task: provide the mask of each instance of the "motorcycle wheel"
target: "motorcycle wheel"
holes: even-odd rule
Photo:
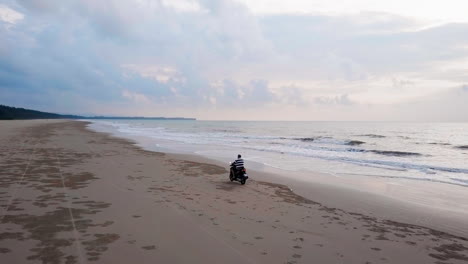
[[[244,179],[243,180],[242,178],[241,183],[243,186],[246,182],[246,180]]]
[[[232,171],[229,176],[230,181],[233,182],[234,180],[234,176],[233,178]]]

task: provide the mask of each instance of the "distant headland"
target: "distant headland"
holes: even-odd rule
[[[131,117],[125,116],[90,116],[70,115],[66,115],[39,111],[28,109],[0,105],[0,120],[14,120],[37,119],[134,119],[157,120],[196,120],[196,118],[174,117],[141,117],[135,116]]]

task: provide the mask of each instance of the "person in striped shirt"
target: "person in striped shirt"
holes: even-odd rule
[[[243,167],[244,169],[244,160],[242,159],[240,154],[238,154],[238,158],[233,162],[233,164],[235,167],[237,171],[235,172],[238,173]]]

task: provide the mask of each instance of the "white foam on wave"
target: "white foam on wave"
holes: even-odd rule
[[[253,149],[261,151],[270,151],[280,153],[285,153],[293,155],[299,155],[314,158],[337,161],[346,162],[364,166],[369,165],[381,165],[382,168],[387,168],[404,170],[411,169],[418,170],[422,172],[431,171],[439,171],[468,174],[468,169],[460,168],[456,168],[437,166],[405,162],[399,162],[386,160],[364,159],[358,159],[344,156],[336,155],[320,155],[320,150],[328,151],[332,149],[328,148],[301,148],[293,146],[291,147],[282,147],[278,148],[275,146],[271,146],[266,148],[262,146],[249,146],[245,148]],[[347,150],[342,150],[345,152]]]

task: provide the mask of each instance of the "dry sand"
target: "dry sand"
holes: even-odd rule
[[[453,233],[438,230],[433,226],[426,227],[382,217],[373,212],[366,214],[354,211],[350,201],[364,199],[362,195],[334,190],[336,197],[330,205],[319,198],[311,199],[292,192],[288,186],[264,181],[251,180],[244,186],[228,181],[226,168],[195,157],[145,151],[128,141],[87,130],[83,121],[0,121],[0,263],[412,263],[468,263],[468,240],[462,231]],[[379,201],[367,198],[374,207],[379,207]],[[333,196],[333,190],[327,187],[327,196]],[[463,230],[463,226],[459,226],[454,230]]]

